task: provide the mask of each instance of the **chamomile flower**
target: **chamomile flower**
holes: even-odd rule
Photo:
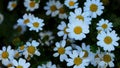
[[[26,11],[34,11],[34,10],[39,8],[39,2],[37,3],[34,1],[29,0],[25,0],[24,3],[25,8],[26,6]]]
[[[70,46],[66,47],[65,48],[66,42],[67,41],[63,40],[59,42],[56,42],[55,46],[56,45],[56,47],[54,49],[54,51],[58,51],[52,55],[55,57],[58,57],[60,54],[60,61],[62,62],[67,59],[67,54],[69,54],[72,49]]]
[[[82,9],[81,8],[77,8],[73,11],[75,12],[70,12],[69,21],[74,21],[72,20],[76,21],[74,20],[80,20],[84,22],[82,23],[91,24],[90,20],[91,22],[91,18],[89,17],[89,13],[87,12],[82,12]]]
[[[85,0],[87,1],[83,4],[85,5],[84,10],[85,12],[89,12],[89,13],[92,18],[96,18],[98,14],[99,17],[103,12],[104,7],[102,2],[99,1],[101,0]]]
[[[26,42],[26,47],[27,47],[23,53],[23,55],[24,55],[26,59],[30,57],[34,57],[32,56],[35,55],[40,56],[40,52],[38,51],[37,46],[39,46],[39,44],[36,40],[32,40],[32,42]]]
[[[88,66],[89,62],[89,60],[85,59],[83,59],[84,54],[85,53],[81,51],[80,54],[77,50],[73,50],[72,53],[69,54],[70,58],[69,58],[66,60],[67,64],[67,66],[73,66],[73,68],[85,68],[85,66]]]
[[[19,46],[17,50],[19,50],[17,51],[21,53],[24,52],[26,50],[27,46],[24,44],[20,46]]]
[[[97,38],[98,40],[97,45],[101,47],[103,47],[104,50],[107,51],[105,50],[111,51],[115,50],[114,46],[118,46],[119,45],[117,41],[119,40],[119,38],[115,32],[114,29],[113,31],[109,31],[105,32],[103,31],[99,34],[98,34]]]
[[[30,67],[30,63],[28,62],[26,62],[26,60],[22,58],[18,58],[20,59],[18,61],[14,59],[12,62],[13,63],[13,67],[10,68],[29,68]]]
[[[19,25],[25,25],[25,27],[28,23],[32,22],[31,21],[34,17],[34,15],[29,13],[30,14],[26,14],[26,12],[23,16],[23,18],[18,19],[17,22]]]
[[[71,22],[73,23],[68,23],[68,28],[65,30],[70,33],[68,34],[69,38],[71,38],[77,40],[83,40],[81,39],[86,38],[86,35],[84,35],[89,33],[89,26],[81,21],[76,20],[76,21],[73,22],[75,23]]]
[[[15,1],[9,1],[7,8],[7,9],[11,11],[17,6],[17,2]]]
[[[53,43],[53,41],[54,37],[52,32],[50,31],[43,31],[45,32],[40,32],[39,34],[40,38],[39,42],[40,40],[41,45],[47,45],[48,46]]]
[[[111,28],[113,27],[112,23],[107,20],[101,19],[97,24],[98,27],[96,28],[99,32],[99,30],[104,31],[111,31],[112,29]]]
[[[30,31],[35,30],[36,32],[40,32],[38,31],[44,29],[42,28],[44,25],[43,20],[44,22],[44,20],[37,17],[36,17],[32,19],[30,24],[29,22],[27,25],[27,26],[31,28],[29,28]]]
[[[57,68],[55,64],[51,64],[53,63],[50,61],[45,64],[42,64],[42,66],[39,65],[37,68]]]
[[[101,60],[98,65],[98,66],[102,67],[106,67],[104,68],[108,67],[106,66],[113,67],[115,66],[113,62],[115,57],[113,53],[112,53],[105,52],[101,54]]]
[[[66,30],[68,28],[66,23],[63,21],[58,25],[57,29],[60,30],[57,34],[57,35],[61,37],[62,35],[64,40],[65,38],[66,40],[68,33]]]
[[[27,29],[26,26],[17,24],[16,23],[13,27],[18,33],[23,34],[24,34],[24,33],[26,30]]]
[[[59,12],[58,17],[61,19],[67,19],[67,15],[63,4],[61,4],[59,10],[58,8]]]
[[[0,23],[1,25],[4,19],[4,15],[0,13]]]
[[[69,9],[73,9],[78,7],[78,3],[76,2],[79,0],[65,0],[64,3]]]
[[[48,0],[50,1],[45,4],[48,5],[44,7],[44,10],[48,11],[46,13],[46,15],[51,15],[53,17],[57,16],[57,15],[59,12],[58,8],[59,9],[61,5],[59,1],[52,0]]]
[[[4,61],[12,60],[14,56],[14,50],[10,48],[12,47],[10,46],[6,47],[4,46],[3,46],[1,51],[0,49],[0,60],[2,60],[2,63],[5,64]]]

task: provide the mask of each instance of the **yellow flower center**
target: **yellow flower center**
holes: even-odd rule
[[[74,6],[75,2],[74,1],[70,1],[69,4],[69,6]]]
[[[22,68],[24,67],[19,65],[15,68]]]
[[[52,12],[56,11],[57,9],[55,5],[52,5],[50,8]]]
[[[30,22],[29,19],[25,19],[24,22],[24,24],[26,24]]]
[[[84,54],[83,58],[87,58],[89,53],[87,52],[89,51],[83,50]]]
[[[76,16],[77,19],[84,21],[84,17],[80,15]]]
[[[33,1],[32,0],[29,4],[31,8],[35,7],[35,2]]]
[[[111,61],[111,56],[107,54],[103,56],[103,61],[107,62],[107,63]]]
[[[59,55],[60,54],[64,54],[65,53],[65,49],[63,47],[59,47],[58,50]]]
[[[96,53],[95,58],[99,58],[99,55],[97,54]]]
[[[28,47],[27,51],[31,54],[34,54],[36,49],[35,48],[34,46],[28,46]]]
[[[37,28],[39,27],[39,23],[38,22],[34,22],[33,25],[36,29]]]
[[[105,29],[109,26],[107,24],[103,24],[102,27],[104,29]]]
[[[22,31],[22,27],[20,26],[18,26],[17,29],[18,32],[21,32]]]
[[[12,64],[8,64],[7,67],[7,68],[12,67]]]
[[[76,26],[74,29],[75,34],[81,34],[82,32],[82,28],[80,26]]]
[[[4,51],[2,54],[2,58],[6,59],[7,57],[8,59],[9,53],[6,51]]]
[[[11,6],[14,8],[17,6],[16,3],[12,3]]]
[[[91,4],[90,6],[90,10],[93,12],[96,12],[98,8],[99,7],[95,4]]]
[[[82,59],[78,57],[77,56],[74,60],[74,64],[78,66],[79,65],[82,63]]]
[[[20,50],[25,50],[23,49],[25,48],[23,44],[21,47],[20,45]]]
[[[69,33],[65,30],[69,27],[65,27],[64,29],[64,33],[67,34]]]
[[[104,39],[104,41],[107,45],[108,44],[112,43],[112,38],[110,36],[106,36]]]
[[[65,10],[62,6],[59,10],[59,13],[64,14],[65,12]]]

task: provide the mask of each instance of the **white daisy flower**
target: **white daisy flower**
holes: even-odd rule
[[[17,51],[21,53],[24,52],[26,50],[27,46],[23,44],[24,45],[19,46],[17,50],[19,50]]]
[[[59,12],[58,8],[59,9],[61,5],[59,1],[52,0],[48,0],[50,1],[45,4],[48,5],[44,7],[44,10],[47,10],[46,15],[51,15],[53,17],[57,16],[57,15]]]
[[[73,39],[78,40],[83,40],[81,39],[86,38],[86,35],[84,35],[89,33],[89,26],[81,21],[76,20],[76,21],[73,22],[75,23],[71,22],[73,23],[68,23],[68,29],[67,27],[66,31],[69,32],[68,36]]]
[[[23,33],[27,30],[26,26],[17,24],[16,24],[12,27],[16,30],[18,30],[16,31],[20,33],[21,34],[25,34]]]
[[[104,68],[108,67],[106,66],[113,67],[115,66],[113,62],[115,57],[113,53],[104,52],[106,53],[102,53],[101,56],[101,60],[98,65],[98,66],[102,67],[106,67]]]
[[[104,31],[109,31],[107,30],[111,31],[112,29],[111,28],[113,27],[112,23],[107,20],[101,19],[97,24],[97,28],[96,28],[99,32],[99,30]]]
[[[29,13],[30,14],[25,14],[27,13],[24,14],[22,20],[21,18],[17,20],[17,23],[20,25],[25,25],[25,26],[32,21],[30,20],[34,18],[34,15]]]
[[[36,17],[32,19],[30,23],[27,24],[27,26],[31,28],[29,28],[30,31],[35,30],[36,32],[40,32],[38,31],[44,29],[42,28],[44,25],[43,20],[44,22],[44,20],[37,17]]]
[[[69,9],[73,9],[78,7],[78,3],[76,2],[79,0],[65,0],[64,3]]]
[[[11,11],[17,6],[17,2],[15,1],[9,1],[7,8],[7,9]]]
[[[4,19],[4,15],[0,13],[0,23],[1,25]]]
[[[105,32],[103,31],[99,34],[98,34],[97,38],[98,40],[97,45],[101,47],[103,47],[104,50],[107,51],[105,50],[111,51],[115,50],[114,46],[118,46],[119,45],[117,41],[120,39],[117,35],[114,30],[113,31],[109,31]]]
[[[67,15],[63,4],[61,4],[59,10],[58,8],[59,12],[58,17],[61,19],[67,19]]]
[[[81,51],[80,54],[77,50],[73,50],[71,54],[68,55],[71,57],[66,60],[67,64],[67,66],[73,66],[73,68],[85,68],[85,66],[88,66],[89,62],[89,60],[85,59],[83,59],[84,54],[85,53]]]
[[[26,59],[30,57],[34,57],[32,56],[35,55],[40,56],[40,53],[37,48],[39,45],[39,44],[36,40],[32,40],[32,42],[26,42],[26,47],[27,47],[25,51],[23,52],[23,56],[24,55]]]
[[[57,29],[60,30],[57,34],[59,37],[63,36],[63,39],[67,39],[68,32],[65,30],[68,28],[66,23],[63,21],[58,25]]]
[[[101,3],[100,0],[85,0],[87,1],[83,4],[85,5],[84,10],[85,12],[89,12],[89,13],[92,18],[96,18],[98,14],[99,17],[103,12],[104,6],[101,5],[103,5],[102,1]]]
[[[40,38],[39,42],[40,40],[41,45],[47,45],[48,46],[53,43],[53,39],[56,37],[54,37],[52,32],[50,31],[43,31],[45,32],[40,32],[39,34]]]
[[[80,20],[87,24],[91,24],[91,18],[89,16],[89,12],[82,12],[82,9],[81,8],[77,8],[73,11],[75,12],[70,12],[69,21],[78,20]]]
[[[30,63],[28,62],[26,62],[26,60],[22,58],[18,58],[20,59],[18,61],[14,59],[12,62],[14,66],[15,67],[9,67],[12,68],[29,68],[30,67]]]
[[[53,63],[50,61],[45,64],[42,64],[42,66],[39,65],[37,68],[57,68],[55,64],[51,64]]]
[[[25,8],[26,6],[26,11],[34,11],[34,10],[39,8],[39,2],[37,3],[34,1],[29,0],[25,0],[24,3]]]
[[[55,57],[58,57],[60,54],[60,61],[62,62],[67,59],[67,54],[69,54],[72,49],[70,46],[66,47],[65,48],[66,42],[67,41],[63,40],[60,42],[56,42],[55,46],[56,45],[56,47],[54,49],[54,51],[58,51],[52,55]]]
[[[12,47],[10,46],[6,47],[4,46],[3,46],[1,51],[0,49],[0,60],[2,60],[2,64],[5,64],[4,61],[12,60],[14,57],[14,50],[10,48]]]

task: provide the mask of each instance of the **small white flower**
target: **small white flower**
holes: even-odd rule
[[[17,2],[15,1],[9,1],[7,8],[7,9],[11,11],[17,6]]]
[[[4,15],[0,13],[0,23],[1,25],[4,19]]]
[[[42,66],[38,66],[37,68],[56,68],[56,65],[54,63],[53,65],[51,61],[47,62],[46,64],[42,64]]]
[[[27,26],[31,28],[29,28],[30,31],[35,30],[36,32],[40,32],[38,31],[44,29],[42,28],[44,25],[43,20],[44,22],[44,20],[37,17],[36,17],[32,19],[30,23],[27,24]]]
[[[100,0],[85,0],[87,1],[83,4],[85,5],[84,10],[85,12],[89,12],[89,13],[92,18],[96,18],[98,14],[99,17],[103,12],[104,6],[101,5],[103,5],[102,1],[101,3]]]
[[[57,29],[60,30],[57,34],[57,35],[61,37],[62,35],[63,37],[63,39],[67,39],[68,32],[65,30],[68,28],[66,23],[63,21],[58,25]]]
[[[36,40],[32,40],[32,42],[26,42],[26,45],[25,46],[27,47],[23,53],[23,55],[24,55],[26,59],[30,57],[34,57],[32,56],[35,55],[40,56],[40,52],[38,51],[37,46],[39,46],[39,44]]]
[[[28,62],[26,62],[26,60],[21,58],[20,57],[18,61],[14,59],[12,62],[14,66],[15,67],[9,67],[12,68],[29,68],[30,67],[30,63]]]
[[[25,6],[27,11],[34,11],[34,10],[39,8],[39,2],[37,3],[34,1],[29,0],[25,0],[24,2],[24,6]]]
[[[113,27],[112,23],[107,20],[101,19],[97,24],[97,28],[95,28],[99,31],[109,31],[107,30],[111,31],[112,29],[111,28]]]
[[[60,54],[60,61],[62,62],[67,59],[67,54],[69,54],[72,49],[70,46],[66,47],[65,48],[66,42],[67,41],[63,40],[60,42],[56,42],[55,46],[56,45],[56,47],[54,49],[54,51],[58,51],[52,55],[55,57],[58,57]]]
[[[108,31],[106,32],[102,31],[102,32],[98,34],[97,38],[99,41],[98,40],[97,45],[103,47],[104,50],[107,51],[105,50],[111,51],[115,50],[114,46],[118,46],[119,44],[117,41],[120,39],[117,35],[114,30],[112,31]]]
[[[58,8],[59,9],[61,5],[59,1],[52,0],[48,0],[50,1],[45,4],[48,5],[44,7],[44,10],[47,10],[46,15],[51,15],[51,17],[53,17],[57,16],[57,15],[59,12]]]
[[[64,3],[69,9],[73,9],[78,7],[78,3],[76,2],[79,0],[65,0]]]
[[[69,38],[71,38],[77,40],[83,40],[81,39],[86,38],[86,35],[84,35],[89,33],[89,25],[84,23],[81,21],[75,20],[77,21],[75,21],[68,23],[68,28],[65,30],[70,33],[68,34]]]

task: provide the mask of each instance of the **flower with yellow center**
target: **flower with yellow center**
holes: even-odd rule
[[[86,24],[91,24],[91,18],[89,17],[89,13],[88,12],[82,12],[82,9],[81,8],[76,8],[74,11],[74,12],[70,12],[69,21],[73,22],[74,23],[74,21],[78,20],[78,21],[82,21],[83,23],[86,23]],[[74,21],[73,20],[74,20]]]
[[[46,15],[51,15],[53,17],[57,16],[59,12],[58,8],[59,9],[60,9],[61,3],[58,1],[53,0],[49,0],[46,4],[46,7],[45,5],[44,10],[48,11],[46,13]]]
[[[107,51],[105,50],[112,51],[115,49],[114,46],[118,46],[119,45],[117,41],[119,40],[119,36],[118,38],[117,35],[114,30],[112,31],[106,31],[108,32],[102,31],[102,32],[98,34],[97,38],[99,41],[98,40],[97,45],[103,47],[104,50]]]
[[[33,55],[35,55],[40,56],[40,52],[38,51],[37,46],[39,46],[39,42],[35,41],[37,40],[33,40],[30,42],[26,42],[25,48],[26,46],[25,52],[24,50],[23,54],[27,60],[28,57],[33,57]]]
[[[44,20],[37,17],[34,17],[31,21],[31,23],[28,23],[27,26],[31,28],[28,30],[32,31],[30,30],[35,30],[36,32],[40,32],[38,31],[43,29],[42,28],[44,25],[43,20],[44,22]]]
[[[39,8],[39,2],[37,3],[34,1],[29,0],[25,0],[24,2],[24,6],[25,6],[27,11],[34,11],[34,10]]]
[[[11,11],[17,6],[17,2],[15,1],[9,1],[7,8],[7,9]]]
[[[115,57],[113,53],[107,52],[105,52],[101,54],[101,60],[98,65],[98,66],[105,67],[109,66],[110,67],[114,67],[114,62],[113,64],[114,58]]]
[[[15,68],[13,67],[18,68],[29,68],[30,67],[30,63],[28,62],[26,62],[26,60],[22,58],[18,58],[20,59],[17,61],[15,59],[12,61],[13,65],[12,67]]]
[[[84,34],[88,34],[89,32],[89,25],[84,23],[81,21],[76,20],[75,22],[74,20],[74,23],[70,21],[70,23],[68,23],[68,29],[67,27],[66,31],[69,32],[68,36],[73,39],[77,40],[81,40],[87,36]]]
[[[78,3],[76,2],[79,0],[65,0],[64,3],[69,9],[73,9],[78,7]]]
[[[70,46],[66,47],[65,48],[66,42],[67,41],[63,40],[59,42],[56,42],[55,46],[56,45],[56,47],[54,49],[54,51],[58,51],[52,55],[55,57],[61,56],[60,57],[60,61],[62,62],[67,59],[67,54],[70,53],[70,52],[72,48]]]
[[[57,34],[59,37],[63,36],[63,39],[66,39],[68,34],[70,34],[65,30],[68,28],[66,23],[64,21],[60,21],[62,22],[58,25],[57,29],[60,30]]]
[[[73,68],[85,68],[85,66],[88,66],[89,62],[89,61],[90,60],[81,58],[84,56],[84,52],[80,51],[79,53],[77,50],[73,50],[71,54],[68,55],[71,57],[66,60],[67,64],[67,66],[73,66]]]
[[[96,18],[98,14],[99,17],[103,12],[104,7],[102,2],[99,1],[101,0],[85,0],[87,1],[83,4],[85,5],[84,10],[85,12],[89,12],[89,13],[92,18]]]
[[[113,26],[112,23],[107,20],[101,19],[97,24],[97,28],[96,28],[99,32],[99,30],[104,31],[109,31],[107,30],[111,31]]]

